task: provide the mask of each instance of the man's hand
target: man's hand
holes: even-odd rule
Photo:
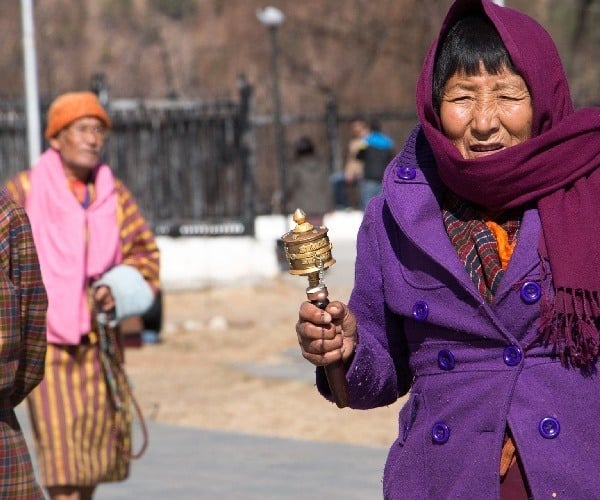
[[[97,312],[103,312],[107,313],[113,311],[115,307],[115,301],[110,289],[108,286],[103,285],[99,287],[94,291],[93,298]]]

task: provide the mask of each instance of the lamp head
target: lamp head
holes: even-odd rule
[[[258,19],[261,23],[266,25],[270,27],[276,27],[282,24],[285,20],[285,16],[282,11],[273,6],[269,6],[261,10],[257,10],[256,15]]]

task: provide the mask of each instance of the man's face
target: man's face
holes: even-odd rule
[[[100,157],[107,132],[105,125],[101,120],[95,117],[83,117],[72,122],[69,126],[62,130],[53,138],[49,141],[52,148],[56,150],[60,153],[63,165],[68,177],[72,177],[83,178],[89,174],[89,171],[98,165],[100,161]]]
[[[361,138],[368,134],[368,127],[366,123],[361,120],[357,120],[351,123],[351,129],[353,137],[357,138]]]

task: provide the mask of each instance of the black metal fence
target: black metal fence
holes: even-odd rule
[[[177,236],[196,235],[253,235],[255,215],[277,213],[281,209],[279,168],[275,144],[275,131],[272,117],[251,115],[251,87],[242,83],[237,100],[221,100],[210,102],[183,102],[179,100],[114,102],[108,106],[113,127],[105,149],[105,160],[134,194],[143,212],[157,234]],[[345,146],[350,136],[349,124],[357,116],[340,116],[337,112],[334,99],[328,99],[321,115],[284,116],[283,121],[286,139],[287,157],[291,158],[292,143],[301,135],[310,135],[331,171],[342,167]],[[22,102],[0,102],[0,182],[4,182],[27,166],[26,119]],[[399,111],[371,114],[365,119],[378,119],[385,132],[401,144],[415,122],[414,112]],[[46,105],[42,105],[41,116],[45,116]]]
[[[24,109],[23,102],[5,101],[0,103],[0,181],[4,182],[21,170],[27,168],[28,147],[26,131],[26,119]]]
[[[249,159],[243,142],[248,130],[248,119],[240,102],[218,101],[207,104],[172,102],[150,108],[137,106],[130,109],[111,109],[113,129],[106,147],[106,160],[135,195],[141,208],[151,222],[157,234],[189,235],[253,234],[254,215],[252,186]]]

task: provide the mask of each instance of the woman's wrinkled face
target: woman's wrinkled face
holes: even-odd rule
[[[505,68],[497,74],[489,74],[481,64],[479,75],[468,76],[463,72],[456,73],[449,79],[444,87],[440,110],[440,116],[443,132],[454,144],[465,159],[472,159],[488,155],[523,142],[531,137],[533,112],[530,93],[524,80],[517,74]]]

